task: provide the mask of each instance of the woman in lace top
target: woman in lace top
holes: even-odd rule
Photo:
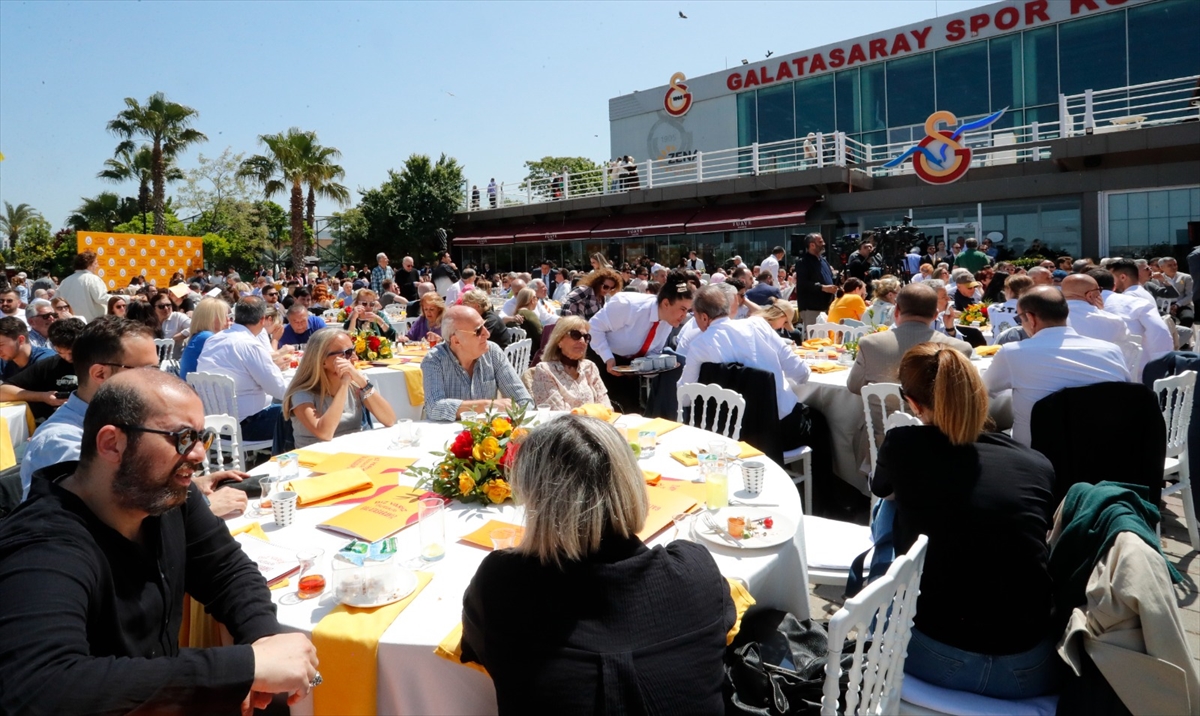
[[[587,348],[591,339],[590,328],[587,321],[577,316],[564,316],[557,322],[542,355],[542,361],[528,372],[530,392],[536,405],[549,405],[552,410],[569,410],[587,404],[596,403],[612,407],[597,367],[592,361],[586,359]]]

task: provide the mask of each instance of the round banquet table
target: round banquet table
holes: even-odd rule
[[[434,573],[433,579],[396,619],[381,638],[378,651],[377,713],[386,714],[496,714],[495,690],[485,674],[434,655],[434,649],[461,620],[462,595],[487,551],[457,540],[492,519],[520,523],[520,510],[510,502],[497,506],[451,504],[446,518],[447,546],[445,558],[422,567]],[[729,496],[750,505],[770,505],[798,525],[794,539],[770,549],[741,549],[706,543],[723,575],[743,582],[759,605],[785,610],[804,620],[809,615],[802,507],[797,489],[779,466],[764,458],[767,467],[763,492],[753,497],[744,491],[739,470],[729,470]],[[419,458],[418,467],[436,464],[430,450],[441,450],[461,428],[460,424],[419,423],[422,435],[418,446],[396,450],[388,449],[397,429],[391,428],[353,434],[306,448],[312,451]],[[319,547],[325,551],[318,565],[328,579],[331,558],[350,538],[316,528],[318,523],[351,508],[344,505],[297,510],[293,525],[277,529],[271,516],[230,520],[231,529],[257,519],[272,543],[294,548]],[[705,446],[714,434],[685,425],[661,436],[655,456],[638,462],[645,469],[659,472],[666,478],[699,479],[698,467],[685,467],[668,455],[674,451]],[[281,625],[306,633],[336,605],[328,589],[322,597],[291,605],[279,605],[280,598],[296,589],[293,584],[272,592]],[[416,526],[397,532],[398,558],[408,567],[417,561],[420,534]],[[673,524],[648,541],[649,546],[665,544],[676,537]],[[617,428],[635,427],[647,421],[642,416],[628,415],[617,421]],[[292,707],[293,715],[312,714],[311,697]],[[401,475],[400,485],[414,485],[414,479]],[[265,465],[253,472],[265,473]]]
[[[14,464],[19,463],[24,454],[27,442],[31,435],[27,418],[28,407],[25,402],[14,401],[0,406],[0,415],[3,419],[9,436],[9,442],[15,452],[11,458]],[[8,464],[1,467],[8,467]]]

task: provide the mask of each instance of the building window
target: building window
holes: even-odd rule
[[[795,82],[795,111],[797,136],[803,137],[810,133],[831,132],[837,128],[835,112],[834,87],[834,78],[832,73]]]
[[[859,69],[853,69],[836,73],[835,80],[836,106],[836,130],[848,134],[856,134],[862,131],[861,117],[861,99]]]
[[[935,56],[936,68],[937,109],[950,111],[960,118],[970,116],[984,115],[989,113],[988,57],[988,43],[983,41],[937,51]]]
[[[1104,14],[1063,23],[1059,26],[1060,48],[1060,74],[1061,92],[1068,95],[1079,94],[1088,89],[1099,90],[1127,86],[1126,67],[1125,12],[1111,12]]]
[[[1200,4],[1194,0],[1165,0],[1128,9],[1129,64],[1130,84],[1140,84],[1200,74],[1200,52],[1196,48],[1197,37],[1200,37]]]
[[[1108,242],[1110,255],[1172,254],[1171,246],[1188,246],[1188,222],[1200,222],[1200,187],[1178,188],[1136,192],[1113,193],[1107,196]]]
[[[887,129],[889,118],[887,112],[887,85],[885,77],[885,66],[883,62],[861,68],[861,117],[862,131],[867,132]]]
[[[888,126],[903,126],[923,123],[926,118],[935,111],[935,95],[933,57],[932,52],[886,62],[887,80],[886,84],[888,104],[887,117]],[[870,127],[875,130],[881,127]]]
[[[791,82],[782,84],[758,90],[757,104],[758,124],[758,140],[761,144],[796,138],[793,87]]]
[[[1051,26],[1023,32],[1024,99],[1027,105],[1056,104],[1058,99],[1058,56],[1057,27]]]
[[[757,120],[756,91],[740,93],[737,98],[738,146],[750,146],[758,141],[757,132]]]
[[[1023,77],[1021,43],[1021,36],[1017,34],[989,40],[990,69],[991,111],[996,111],[1007,107],[1014,109],[1024,107]]]

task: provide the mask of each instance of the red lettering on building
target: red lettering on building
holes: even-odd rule
[[[727,88],[731,91],[736,91],[742,88],[743,84],[742,75],[736,72],[731,74],[727,78]]]
[[[746,73],[745,80],[743,86],[744,88],[748,88],[759,85],[760,83],[757,73],[752,70]]]
[[[810,63],[809,70],[810,74],[827,69],[825,61],[821,54],[817,53],[813,57]]]
[[[1008,30],[1015,26],[1020,21],[1020,13],[1015,7],[1004,7],[997,12],[995,18],[995,26],[1001,30]]]
[[[850,66],[858,62],[866,62],[867,60],[866,54],[861,45],[856,43],[851,49],[849,56],[848,63]]]
[[[1078,14],[1081,10],[1086,9],[1090,11],[1095,11],[1099,10],[1099,7],[1094,0],[1071,0],[1070,13],[1072,15]]]
[[[965,37],[965,24],[963,20],[959,19],[960,20],[954,20],[948,23],[946,37],[947,40],[953,42],[959,41]]]
[[[1106,4],[1113,6],[1118,6],[1124,4],[1127,0],[1106,0]]]
[[[906,36],[903,34],[898,34],[895,39],[890,52],[892,56],[894,56],[903,52],[911,52],[911,47]]]
[[[793,78],[794,76],[788,63],[786,62],[781,62],[776,73],[776,80],[780,80]]]
[[[911,33],[917,41],[919,50],[925,49],[926,45],[926,41],[932,29],[932,26],[927,26],[921,30],[912,30]]]
[[[883,39],[876,39],[869,41],[870,59],[874,60],[880,57],[887,57],[887,42]]]
[[[1035,21],[1049,22],[1049,17],[1047,13],[1048,4],[1047,0],[1034,0],[1031,2],[1027,2],[1024,7],[1025,11],[1025,22],[1026,26],[1033,25]]]
[[[807,55],[799,58],[793,59],[792,62],[796,68],[796,76],[799,77],[804,75],[805,73],[804,65],[807,60]]]
[[[845,63],[845,54],[843,49],[838,48],[830,51],[829,67],[834,68],[841,68]]]
[[[774,82],[775,78],[769,75],[766,67],[760,67],[759,69],[760,79],[762,84],[766,84]]]
[[[975,36],[990,23],[990,16],[986,14],[972,15],[969,20],[970,24],[971,35]]]

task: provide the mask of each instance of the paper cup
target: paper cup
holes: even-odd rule
[[[275,522],[280,527],[286,527],[291,525],[294,519],[297,503],[297,493],[290,491],[282,491],[273,494],[271,497],[271,504]]]
[[[765,474],[765,465],[757,461],[743,461],[741,465],[742,475],[745,489],[750,493],[756,495],[762,491]]]

